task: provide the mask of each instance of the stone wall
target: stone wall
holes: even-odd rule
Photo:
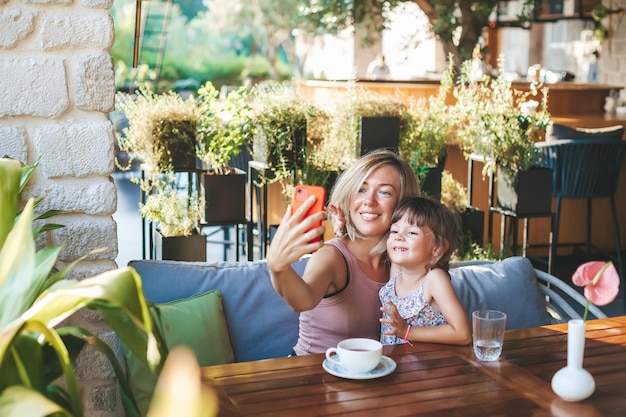
[[[53,208],[68,212],[53,219],[66,227],[42,237],[40,245],[67,243],[60,255],[60,266],[96,249],[106,247],[104,251],[91,255],[72,270],[71,277],[81,279],[117,267],[115,260],[118,251],[116,224],[112,217],[118,205],[115,186],[110,175],[113,171],[114,133],[108,114],[114,107],[115,87],[113,61],[108,52],[114,41],[113,19],[108,12],[114,0],[0,0],[0,154],[31,163],[43,155],[42,162],[29,186],[25,191],[25,196],[46,196],[41,210]],[[78,360],[77,369],[87,416],[102,417],[122,415],[119,398],[112,369],[104,357],[86,349]],[[92,330],[106,340],[111,338],[112,332],[98,315],[83,313],[70,318],[73,323]]]

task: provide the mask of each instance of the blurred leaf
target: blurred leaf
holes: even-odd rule
[[[13,386],[3,391],[0,395],[0,414],[4,417],[45,417],[51,415],[73,417],[70,413],[37,391],[30,390],[22,386]]]

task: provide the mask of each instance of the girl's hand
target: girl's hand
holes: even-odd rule
[[[396,306],[392,301],[388,301],[387,303],[389,307],[385,309],[385,305],[380,308],[381,312],[386,313],[391,318],[381,318],[380,321],[382,323],[386,323],[391,325],[391,330],[385,332],[386,335],[394,335],[399,338],[403,339],[407,331],[408,325],[404,319],[400,314]]]
[[[331,204],[326,207],[327,212],[331,215],[331,222],[333,226],[334,234],[335,238],[341,238],[347,234],[346,225],[346,220],[343,212],[341,208]]]
[[[326,212],[322,211],[314,214],[303,220],[304,215],[315,202],[315,196],[309,196],[304,202],[300,208],[291,214],[292,206],[288,206],[284,216],[269,246],[266,258],[269,267],[276,272],[284,271],[290,268],[291,264],[295,262],[303,256],[319,249],[323,246],[323,241],[309,243],[314,237],[322,235],[325,229],[323,225],[309,230],[315,223],[326,218]]]

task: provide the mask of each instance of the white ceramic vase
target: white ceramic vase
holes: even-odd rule
[[[586,370],[582,368],[584,354],[586,322],[580,319],[573,319],[568,321],[567,358],[567,366],[556,372],[552,379],[551,384],[553,391],[564,400],[572,402],[582,401],[592,395],[595,390],[595,382],[593,376]]]

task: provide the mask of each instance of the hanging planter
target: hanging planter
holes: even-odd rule
[[[157,231],[155,234],[156,259],[165,260],[185,261],[194,262],[206,262],[206,236],[201,234],[195,234],[188,236],[180,236],[164,237]]]
[[[420,189],[421,193],[439,201],[441,200],[443,170],[445,165],[446,155],[443,155],[439,160],[437,165],[427,167],[423,168],[426,172],[424,176],[420,176]]]
[[[510,169],[499,167],[497,170],[497,179],[496,183],[497,197],[497,203],[499,208],[513,212],[518,216],[530,216],[551,213],[552,209],[552,170],[549,168],[532,168],[517,172]]]
[[[246,222],[246,185],[247,183],[246,172],[233,167],[228,174],[219,174],[214,171],[202,172],[202,183],[204,188],[205,200],[205,215],[204,222],[207,224],[240,224]]]
[[[389,149],[394,151],[398,150],[400,138],[400,118],[395,116],[375,116],[371,117],[361,117],[359,126],[360,144],[360,156],[377,149]]]

